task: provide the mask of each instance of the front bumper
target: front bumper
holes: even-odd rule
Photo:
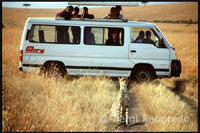
[[[171,65],[171,77],[180,77],[181,71],[181,61],[179,60],[172,60]]]

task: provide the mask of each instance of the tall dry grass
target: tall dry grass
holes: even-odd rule
[[[198,53],[198,25],[194,24],[189,25],[187,24],[158,24],[159,27],[166,37],[175,48],[177,56],[177,57],[181,59],[182,63],[183,71],[182,75],[187,76],[185,77],[189,76],[193,78],[197,78],[198,76]]]
[[[168,89],[166,85],[160,84],[147,83],[143,83],[143,84],[132,85],[131,91],[137,96],[141,105],[144,110],[145,114],[143,116],[143,122],[146,122],[146,125],[148,129],[148,131],[182,131],[186,132],[191,131],[197,131],[198,129],[198,115],[196,111],[192,109],[190,105],[189,105],[180,98],[181,97]]]
[[[102,115],[107,115],[110,111],[109,109],[112,104],[113,100],[116,96],[115,95],[117,94],[114,83],[108,78],[99,78],[83,77],[79,79],[69,80],[60,80],[57,82],[53,79],[47,79],[34,74],[23,73],[18,71],[19,54],[19,50],[22,32],[23,28],[19,28],[5,28],[1,30],[3,31],[2,38],[2,85],[2,127],[3,131],[103,131],[116,130],[114,129],[110,129],[105,123],[101,123],[100,119]]]
[[[49,78],[47,79],[41,76],[30,74],[17,73],[13,73],[12,68],[3,65],[3,102],[3,110],[2,125],[3,131],[109,131],[116,129],[108,129],[108,125],[106,123],[102,123],[101,120],[102,115],[109,115],[111,106],[117,94],[114,83],[110,79],[106,78],[98,77],[94,78],[90,77],[82,77],[78,79],[69,80],[61,79],[57,80],[57,82],[55,78]]]
[[[186,88],[182,95],[183,95],[196,101],[197,105],[198,103],[198,25],[194,24],[189,25],[187,24],[157,24],[168,40],[175,48],[176,52],[176,56],[181,60],[182,68],[182,72],[180,78],[162,79],[164,80],[162,81],[171,86],[175,86],[176,81],[180,80],[185,81],[181,83],[186,87],[184,88]]]

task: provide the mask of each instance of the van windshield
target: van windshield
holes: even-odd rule
[[[167,44],[171,47],[169,48],[173,49],[173,47],[170,43],[165,37],[164,35],[156,25],[155,27],[158,32],[160,32],[167,42]]]

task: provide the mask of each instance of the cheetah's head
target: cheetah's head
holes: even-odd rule
[[[121,78],[117,78],[119,79],[120,87],[120,88],[124,88],[127,89],[128,81],[129,83],[128,77],[119,77]]]

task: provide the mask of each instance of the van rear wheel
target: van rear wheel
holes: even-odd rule
[[[148,81],[146,82],[154,80],[156,76],[155,77],[155,72],[154,71],[151,67],[147,67],[143,66],[141,67],[135,68],[137,69],[133,72],[132,76],[135,81],[140,82],[145,82]]]
[[[63,77],[67,76],[67,72],[65,68],[61,63],[57,62],[50,62],[46,64],[45,67],[45,72],[48,77]]]

